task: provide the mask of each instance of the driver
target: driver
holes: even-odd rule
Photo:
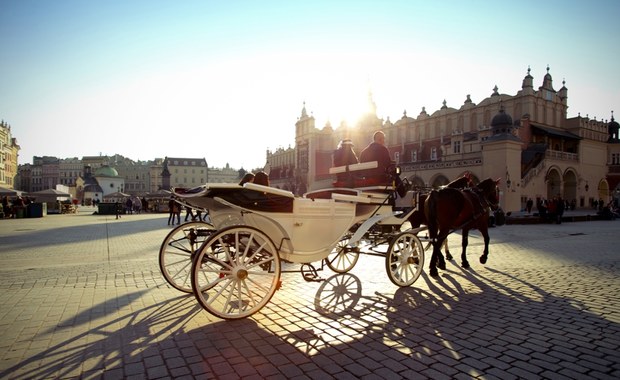
[[[385,145],[385,134],[381,131],[376,131],[373,135],[373,142],[369,144],[366,148],[364,148],[360,154],[360,163],[367,162],[377,161],[378,167],[373,169],[369,169],[364,172],[364,176],[372,182],[376,182],[382,184],[389,183],[389,177],[386,172],[386,170],[392,163],[389,152]]]

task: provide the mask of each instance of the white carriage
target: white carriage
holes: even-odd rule
[[[417,208],[416,194],[409,191],[405,197],[398,196],[393,185],[355,188],[338,187],[310,192],[298,198],[288,191],[246,182],[243,186],[235,184],[209,184],[188,192],[173,192],[183,203],[208,211],[210,223],[192,222],[179,226],[166,237],[160,249],[160,267],[165,278],[177,289],[193,293],[202,307],[214,315],[226,319],[244,318],[260,310],[271,298],[281,284],[282,262],[302,264],[300,271],[306,280],[318,279],[317,270],[313,264],[319,262],[339,273],[347,272],[356,264],[360,253],[385,256],[387,274],[391,281],[398,286],[408,286],[414,283],[421,273],[424,262],[424,250],[415,230],[404,227],[404,222]],[[357,164],[344,168],[332,168],[331,173],[341,170],[355,171],[368,168],[369,164]],[[396,168],[392,174],[395,178],[399,174]]]

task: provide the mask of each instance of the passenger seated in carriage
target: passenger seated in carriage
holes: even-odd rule
[[[263,171],[260,171],[255,174],[252,182],[255,184],[266,186],[270,186],[269,178],[268,174]]]
[[[333,167],[347,166],[353,164],[357,164],[358,160],[357,156],[353,150],[353,142],[349,139],[345,139],[340,142],[338,147],[333,154]],[[353,187],[354,183],[354,175],[347,170],[345,172],[337,174],[337,182],[340,186],[349,187]]]
[[[240,186],[242,186],[246,183],[250,183],[254,182],[255,175],[252,173],[246,173],[239,183]]]
[[[391,184],[391,180],[387,170],[393,164],[388,150],[385,145],[385,134],[381,131],[376,131],[373,136],[373,142],[368,145],[360,154],[360,163],[377,161],[378,165],[377,168],[365,170],[362,174],[365,178],[365,186],[378,185],[386,185]]]
[[[373,136],[373,142],[368,145],[360,154],[360,163],[376,161],[378,164],[377,168],[367,170],[363,173],[364,177],[364,186],[381,185],[395,185],[397,191],[400,197],[404,197],[408,191],[407,187],[400,178],[398,174],[394,175],[396,168],[396,163],[391,160],[389,152],[385,144],[385,134],[381,131],[376,131]],[[394,179],[395,183],[391,183]]]

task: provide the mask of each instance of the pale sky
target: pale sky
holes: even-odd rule
[[[548,64],[556,91],[565,79],[568,92],[569,116],[586,115],[609,121],[613,109],[620,120],[620,1],[389,1],[276,1],[0,0],[0,118],[11,125],[12,134],[21,146],[19,164],[31,163],[33,156],[49,155],[61,158],[119,154],[138,161],[168,156],[206,158],[209,166],[251,169],[265,165],[265,150],[293,146],[295,125],[304,103],[321,129],[328,120],[335,128],[343,119],[353,122],[362,111],[370,88],[380,118],[397,121],[405,111],[414,118],[424,106],[429,114],[440,108],[445,98],[448,106],[459,109],[469,93],[474,104],[491,95],[496,84],[501,94],[516,95],[530,66],[535,88],[540,87]]]

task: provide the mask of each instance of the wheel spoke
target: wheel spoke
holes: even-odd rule
[[[192,260],[195,254],[195,250],[210,236],[212,230],[208,229],[209,224],[202,222],[192,222],[179,226],[170,231],[162,243],[159,254],[159,263],[161,272],[165,280],[175,288],[184,292],[192,293],[191,280],[191,272]],[[196,234],[195,231],[201,231]]]
[[[192,281],[192,288],[198,290],[195,295],[200,304],[208,311],[221,318],[230,319],[244,318],[258,311],[271,299],[279,282],[280,272],[280,265],[275,246],[268,236],[253,227],[243,226],[231,226],[215,233],[208,241],[203,244],[194,263]],[[208,268],[200,268],[199,261],[205,262]],[[207,278],[203,278],[207,273],[212,281]]]
[[[423,252],[418,238],[414,235],[408,232],[404,232],[392,241],[389,248],[386,259],[386,268],[389,278],[395,285],[402,286],[408,286],[414,283],[421,273],[423,264]]]

